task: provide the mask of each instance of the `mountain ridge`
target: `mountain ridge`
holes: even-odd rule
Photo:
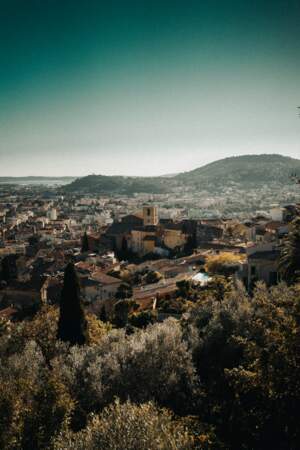
[[[300,159],[293,158],[277,154],[262,154],[258,155],[248,155],[234,156],[221,159],[189,171],[180,173],[173,176],[137,177],[124,176],[90,175],[77,179],[62,188],[68,192],[73,192],[77,191],[99,193],[110,193],[130,194],[142,192],[149,193],[162,193],[171,192],[177,188],[183,187],[195,190],[214,187],[217,189],[230,186],[236,186],[242,189],[266,185],[286,185],[290,183],[289,179],[292,172],[297,171],[300,173]]]

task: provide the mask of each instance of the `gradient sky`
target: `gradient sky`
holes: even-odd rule
[[[300,158],[300,124],[296,109],[300,101],[300,0],[242,0],[238,1],[192,0],[81,1],[73,0],[0,0],[0,176],[49,175],[85,175],[91,173],[137,175],[155,175],[192,169],[211,161],[231,155],[257,153],[278,153]]]

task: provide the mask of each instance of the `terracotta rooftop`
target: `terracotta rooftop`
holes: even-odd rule
[[[81,270],[90,271],[94,270],[95,267],[94,264],[89,263],[84,261],[81,261],[75,264],[75,265],[77,269]]]
[[[12,318],[17,311],[17,309],[10,307],[8,307],[0,311],[0,317],[8,319]]]
[[[276,230],[281,227],[286,226],[286,224],[280,221],[271,221],[265,224],[265,228],[268,230]]]
[[[96,271],[91,274],[91,278],[101,283],[106,285],[117,284],[121,283],[121,280],[119,279],[106,274],[100,271]]]

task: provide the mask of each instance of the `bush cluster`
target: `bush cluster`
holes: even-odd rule
[[[259,283],[250,298],[240,285],[217,294],[213,290],[201,300],[195,302],[181,320],[169,319],[162,323],[151,324],[128,335],[123,329],[113,329],[91,316],[87,317],[92,336],[88,345],[70,347],[56,340],[58,314],[55,307],[45,308],[31,320],[13,324],[1,323],[0,342],[0,448],[4,450],[112,449],[116,450],[199,449],[263,450],[271,448],[278,450],[297,450],[300,440],[300,291],[297,285],[288,287],[282,284],[270,289]]]

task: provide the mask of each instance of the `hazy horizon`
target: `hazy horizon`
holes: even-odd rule
[[[300,125],[296,109],[299,103],[300,33],[300,4],[296,1],[206,1],[152,0],[141,2],[136,0],[110,1],[90,0],[87,4],[81,0],[0,1],[0,41],[1,57],[0,80],[0,176],[82,176],[90,174],[147,176],[188,171],[225,157],[249,154],[280,154],[297,158],[300,154]]]
[[[195,170],[206,166],[210,164],[215,162],[222,161],[229,158],[243,156],[245,157],[250,156],[279,156],[296,159],[300,161],[300,158],[294,158],[287,155],[278,154],[272,153],[261,153],[259,154],[232,155],[224,158],[214,160],[208,163],[205,163],[196,167],[192,167],[187,170],[170,173],[160,173],[156,175],[149,175],[133,174],[135,173],[125,175],[121,172],[117,172],[112,174],[99,173],[90,171],[81,175],[72,174],[70,175],[52,175],[54,174],[44,175],[43,173],[36,175],[28,174],[17,176],[10,175],[6,176],[0,174],[0,178],[17,178],[15,179],[22,178],[47,178],[51,179],[62,178],[80,178],[91,175],[121,176],[130,177],[170,177],[175,176],[179,174]]]
[[[0,172],[0,177],[2,178],[6,177],[17,178],[36,177],[55,178],[77,178],[92,175],[120,176],[133,177],[151,177],[172,176],[180,173],[192,171],[198,168],[200,168],[212,163],[228,158],[242,156],[250,156],[273,155],[288,157],[300,160],[300,154],[296,154],[295,156],[289,154],[277,153],[271,151],[267,153],[255,153],[233,154],[229,154],[219,158],[215,159],[207,160],[207,162],[204,162],[197,165],[192,165],[188,168],[176,171],[168,171],[170,172],[162,171],[154,172],[151,174],[135,173],[133,172],[123,173],[121,168],[110,169],[107,173],[99,171],[100,172],[95,171],[95,168],[87,169],[87,171],[79,175],[73,173],[68,170],[67,169],[66,173],[60,171],[59,174],[49,172],[49,174],[45,174],[45,172],[38,172],[38,171],[34,174],[30,172],[18,175],[10,174],[7,175]]]

